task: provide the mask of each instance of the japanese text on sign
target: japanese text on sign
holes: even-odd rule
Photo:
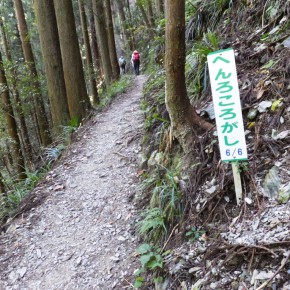
[[[245,138],[239,92],[236,69],[234,52],[232,48],[211,53],[207,56],[208,62],[213,100],[219,143],[221,158],[224,161],[230,161],[243,160],[247,159],[247,154]]]

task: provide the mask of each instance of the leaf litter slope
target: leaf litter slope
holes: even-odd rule
[[[0,289],[50,289],[126,289],[132,280],[132,273],[136,266],[133,254],[138,240],[133,234],[133,227],[135,210],[129,199],[134,194],[137,183],[135,179],[137,167],[136,161],[140,148],[139,140],[142,133],[143,117],[139,105],[142,94],[142,87],[145,81],[145,76],[138,76],[134,81],[133,87],[127,92],[117,97],[109,108],[97,115],[79,131],[76,141],[72,143],[54,169],[49,172],[46,178],[35,190],[35,195],[43,194],[48,196],[43,203],[29,211],[25,216],[20,217],[15,220],[0,240]]]

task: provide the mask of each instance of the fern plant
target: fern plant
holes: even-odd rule
[[[167,227],[166,229],[165,222],[166,218],[164,214],[160,208],[153,208],[149,209],[141,215],[142,220],[137,224],[137,229],[141,236],[143,236],[145,240],[150,241],[154,241],[156,242],[163,234],[167,232]]]

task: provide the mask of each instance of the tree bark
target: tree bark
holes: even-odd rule
[[[196,131],[193,129],[198,129],[201,127],[205,129],[211,129],[212,125],[202,120],[197,114],[191,104],[186,92],[185,75],[185,0],[166,0],[166,17],[165,46],[166,52],[165,56],[166,78],[166,106],[170,117],[173,134],[178,140],[186,154],[190,153],[193,150],[196,137]]]
[[[103,72],[101,60],[97,39],[95,24],[95,18],[92,9],[90,11],[90,21],[91,39],[91,44],[92,50],[93,60],[95,67],[95,71],[96,69],[99,79],[103,74]]]
[[[90,44],[88,29],[86,13],[85,12],[85,8],[82,0],[78,0],[79,8],[80,13],[82,30],[85,48],[86,54],[86,62],[89,73],[90,86],[93,103],[95,105],[99,104],[99,98],[97,88],[97,84],[96,79],[94,75],[94,69],[93,65],[92,54]]]
[[[150,24],[151,27],[155,26],[154,25],[154,16],[152,4],[152,0],[147,0],[147,5],[148,17]]]
[[[93,10],[95,18],[96,29],[100,55],[101,55],[102,65],[104,73],[105,81],[105,82],[108,87],[111,83],[113,79],[113,75],[109,52],[108,38],[106,30],[106,23],[105,18],[104,7],[102,1],[103,0],[92,0]]]
[[[49,145],[51,142],[51,138],[49,130],[49,125],[45,110],[44,103],[42,97],[40,93],[41,89],[38,80],[38,74],[36,68],[35,61],[30,41],[29,36],[28,30],[23,7],[21,0],[14,0],[16,15],[22,46],[23,51],[25,59],[28,65],[32,79],[32,83],[35,90],[34,96],[34,100],[33,100],[35,108],[39,130],[41,144],[45,146]]]
[[[164,13],[164,5],[163,0],[155,0],[156,10],[157,10],[157,14],[159,17],[163,15]]]
[[[108,42],[110,57],[112,69],[114,80],[118,79],[120,75],[120,71],[117,54],[116,52],[116,48],[113,24],[111,6],[111,1],[109,0],[104,0],[104,4],[106,19],[107,26]]]
[[[24,159],[22,154],[20,142],[19,137],[17,133],[17,126],[14,115],[13,109],[10,98],[8,86],[3,64],[1,52],[0,53],[0,84],[2,89],[1,92],[2,101],[4,114],[6,119],[7,125],[8,133],[10,137],[13,141],[12,145],[12,149],[13,159],[18,176],[18,178],[22,180],[26,178]]]
[[[134,46],[134,39],[133,35],[128,32],[126,25],[126,18],[124,10],[124,6],[122,2],[120,1],[115,2],[117,5],[120,22],[122,28],[122,32],[124,40],[125,47],[128,47],[130,51],[133,51],[135,47]]]
[[[22,110],[23,106],[17,87],[16,79],[17,81],[16,70],[14,69],[14,65],[9,45],[5,30],[4,28],[2,19],[0,19],[0,25],[2,34],[5,53],[8,61],[11,62],[12,66],[12,72],[11,70],[12,76],[12,89],[14,97],[15,103],[15,109],[19,120],[20,126],[20,133],[23,144],[23,147],[25,151],[25,158],[28,162],[27,161],[28,166],[32,161],[32,148],[26,123],[24,114],[23,109]]]
[[[73,8],[71,0],[54,0],[55,11],[59,36],[63,66],[64,77],[65,81],[69,110],[71,119],[77,118],[80,122],[87,114],[87,110],[91,108],[90,102],[87,94],[82,63],[74,18]]]
[[[140,0],[136,0],[138,1],[136,2],[139,9],[141,13],[145,24],[148,29],[152,28],[151,27],[151,25],[146,13],[146,12],[142,3]]]
[[[63,131],[63,126],[67,125],[70,118],[64,78],[60,48],[55,13],[53,4],[51,1],[43,0],[34,0],[34,7],[36,15],[37,26],[39,34],[42,55],[45,67],[45,71],[48,88],[48,94],[50,105],[52,118],[53,130],[54,135],[60,135]]]
[[[0,173],[0,194],[4,194],[5,192],[5,185],[3,181],[3,177],[1,171]]]

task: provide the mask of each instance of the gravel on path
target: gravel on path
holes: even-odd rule
[[[125,93],[118,96],[107,109],[97,115],[79,130],[76,139],[66,150],[63,156],[34,191],[36,195],[48,195],[42,203],[25,214],[17,218],[0,238],[0,290],[6,290],[17,289],[21,290],[40,289],[44,290],[109,289],[132,289],[133,277],[133,272],[138,266],[138,261],[134,254],[138,241],[134,233],[134,223],[136,216],[136,210],[130,200],[136,190],[137,158],[141,150],[140,141],[143,131],[143,115],[139,107],[145,76],[139,76],[134,79],[134,85]]]

